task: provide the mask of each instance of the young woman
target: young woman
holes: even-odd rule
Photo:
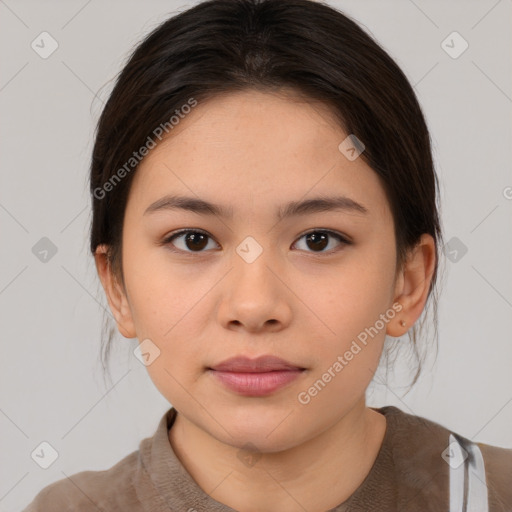
[[[66,510],[97,511],[422,511],[512,511],[512,450],[473,442],[432,421],[409,414],[394,406],[371,408],[365,404],[365,392],[383,355],[386,336],[418,338],[415,325],[435,289],[442,237],[437,207],[438,191],[427,125],[410,83],[388,54],[351,19],[323,3],[306,0],[212,0],[200,3],[163,23],[137,47],[118,79],[99,121],[93,154],[90,179],[93,213],[90,246],[112,312],[122,336],[139,339],[139,355],[156,387],[173,406],[162,417],[153,437],[142,440],[139,448],[106,471],[84,471],[49,485],[38,494],[26,511]]]

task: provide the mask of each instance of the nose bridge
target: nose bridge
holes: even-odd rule
[[[221,321],[226,324],[233,322],[244,325],[252,329],[260,328],[267,324],[288,324],[290,317],[290,306],[286,288],[276,276],[280,274],[279,269],[280,265],[270,249],[265,249],[253,239],[251,240],[245,239],[237,248],[232,260],[232,270],[227,284],[228,288],[223,294],[222,305],[220,309]]]
[[[243,293],[252,292],[255,296],[260,295],[266,297],[268,301],[276,291],[277,284],[274,274],[276,270],[271,271],[272,267],[278,265],[276,258],[272,253],[272,249],[261,245],[252,237],[247,237],[236,249],[236,253],[233,257],[233,286],[235,290],[243,291]]]

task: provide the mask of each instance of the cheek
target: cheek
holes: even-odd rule
[[[178,383],[195,380],[202,373],[204,360],[209,360],[211,345],[204,337],[212,317],[208,294],[218,280],[217,276],[205,273],[186,265],[171,265],[168,260],[144,258],[142,252],[137,257],[127,258],[127,289],[130,296],[131,310],[137,336],[140,341],[149,339],[158,347],[159,355],[147,368],[151,378],[157,387],[167,396],[169,390],[179,391],[180,387]]]
[[[381,314],[389,322],[394,316],[394,310],[390,311],[389,298],[391,293],[394,264],[392,257],[379,259],[372,255],[373,250],[366,253],[362,251],[352,258],[347,258],[336,272],[330,272],[318,280],[319,276],[300,292],[306,297],[321,321],[314,319],[316,330],[310,337],[316,338],[314,348],[315,368],[307,384],[316,386],[311,391],[318,394],[319,399],[315,401],[318,406],[322,404],[326,405],[343,397],[350,402],[357,399],[364,391],[371,380],[380,360],[386,333],[387,322],[383,321]],[[309,287],[309,295],[304,295]]]
[[[331,279],[327,294],[321,294],[321,287],[316,287],[317,293],[310,297],[315,300],[323,322],[331,332],[322,327],[323,336],[310,335],[315,339],[314,352],[315,364],[310,376],[297,399],[302,404],[308,404],[309,411],[325,415],[325,410],[330,408],[333,419],[339,413],[338,408],[349,407],[358,401],[372,379],[380,359],[386,334],[386,324],[380,315],[385,315],[389,308],[389,295],[386,282],[377,283],[376,276],[381,275],[375,270],[371,270],[368,265],[358,265],[351,267],[350,271],[339,273],[337,279]],[[331,404],[339,404],[334,409]]]
[[[346,260],[337,269],[328,271],[322,276],[317,275],[315,279],[307,280],[302,279],[303,284],[298,294],[307,298],[308,305],[317,318],[316,322],[323,333],[330,334],[333,339],[337,339],[341,342],[347,342],[366,328],[372,326],[389,307],[389,298],[392,290],[391,267],[384,262],[358,256],[350,261]]]
[[[125,271],[126,288],[130,299],[130,306],[138,337],[142,336],[156,339],[165,344],[173,338],[174,334],[187,324],[186,320],[192,312],[194,307],[213,285],[213,281],[203,274],[196,265],[172,264],[171,257],[164,248],[146,247],[142,244],[137,244],[137,251],[129,251],[131,237],[127,236],[125,258],[123,263]]]

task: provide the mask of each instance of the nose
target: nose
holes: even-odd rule
[[[292,313],[290,302],[292,295],[287,287],[283,282],[282,271],[275,267],[264,252],[254,261],[249,263],[237,255],[232,259],[234,267],[223,282],[221,302],[218,311],[220,323],[226,328],[232,330],[244,330],[254,333],[263,331],[268,332],[276,332],[285,328],[290,324]]]

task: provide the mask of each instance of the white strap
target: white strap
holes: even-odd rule
[[[450,434],[449,438],[450,442],[449,447],[450,469],[450,512],[489,512],[488,505],[488,497],[484,461],[479,447],[474,443],[464,439],[456,434]]]
[[[479,448],[475,443],[471,443],[466,446],[466,448],[469,454],[468,461],[468,502],[467,512],[488,512],[488,496],[484,463],[483,457]]]

